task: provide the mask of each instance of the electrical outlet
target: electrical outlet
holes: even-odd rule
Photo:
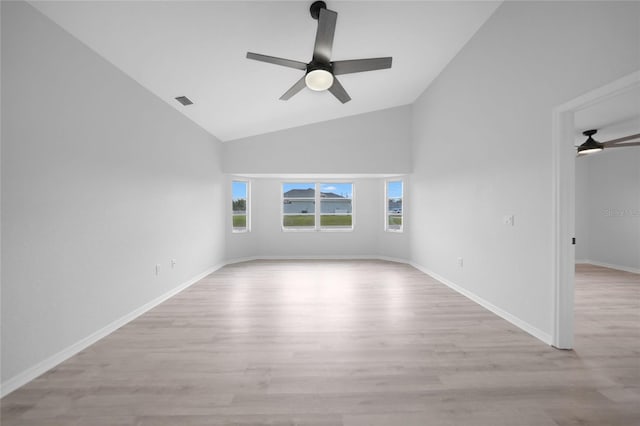
[[[172,270],[174,268],[175,268],[176,263],[176,259],[171,259],[171,261],[170,262]]]
[[[463,268],[463,259],[462,257],[458,257],[457,260],[458,266],[461,268]]]
[[[161,265],[160,264],[156,264],[155,267],[155,274],[157,277],[160,273],[160,269]]]
[[[504,224],[507,225],[514,226],[514,215],[506,215],[508,216],[504,216],[503,221]]]

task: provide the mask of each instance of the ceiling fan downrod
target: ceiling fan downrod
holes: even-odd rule
[[[320,15],[320,10],[322,9],[326,9],[327,7],[325,2],[323,1],[316,1],[310,5],[310,12],[311,16],[314,20],[318,20]]]

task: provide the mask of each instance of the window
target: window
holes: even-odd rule
[[[283,183],[282,188],[282,226],[284,230],[353,230],[353,183]],[[319,210],[315,207],[319,205]]]
[[[353,184],[349,183],[344,183],[326,184],[320,184],[320,223],[321,229],[352,229],[352,194]]]
[[[248,203],[249,185],[249,181],[238,181],[234,180],[232,183],[232,232],[245,232],[249,231],[250,227]]]
[[[315,184],[297,183],[285,183],[283,186],[283,228],[294,229],[315,229]]]
[[[385,231],[402,232],[403,228],[403,180],[393,180],[391,181],[386,181],[385,196]]]

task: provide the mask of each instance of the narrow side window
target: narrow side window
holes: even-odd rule
[[[249,198],[248,200],[249,192],[249,183],[246,181],[238,181],[234,180],[232,183],[232,232],[245,232],[249,231]]]
[[[403,180],[391,180],[386,182],[385,195],[385,230],[392,232],[403,232]]]

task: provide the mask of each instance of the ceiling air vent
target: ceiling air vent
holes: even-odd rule
[[[184,106],[192,105],[193,103],[190,99],[185,96],[181,96],[174,98]]]

